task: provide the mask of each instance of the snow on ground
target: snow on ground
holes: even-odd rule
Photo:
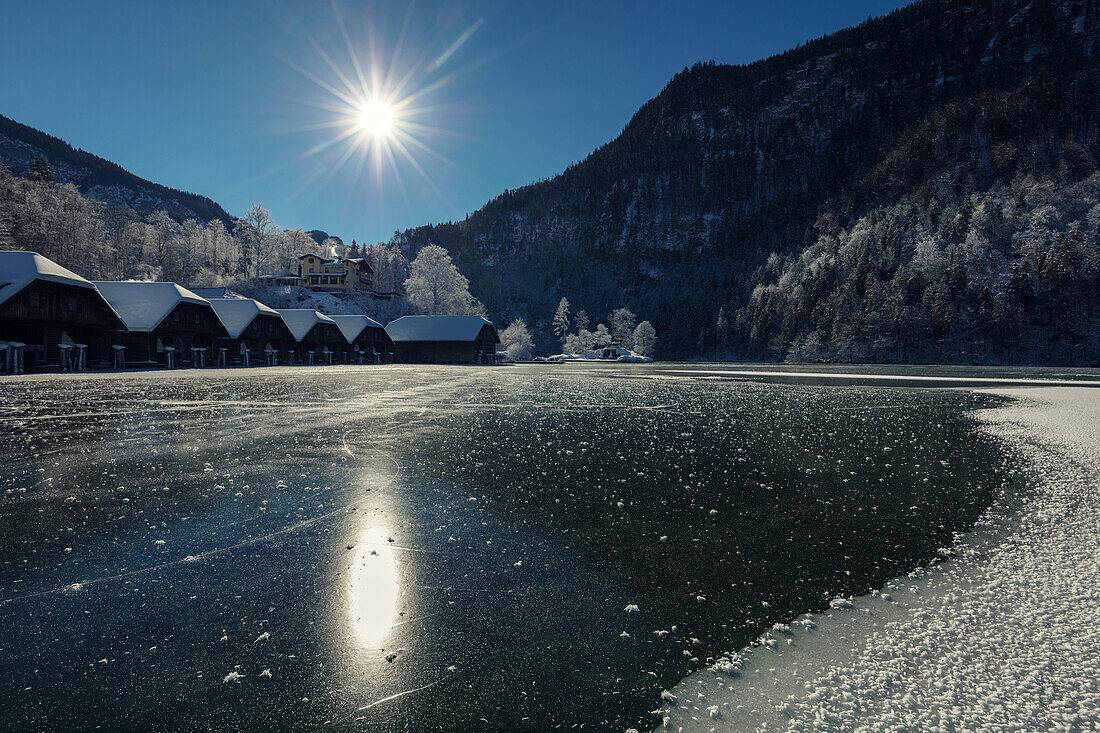
[[[961,537],[945,562],[891,582],[880,592],[839,604],[820,615],[800,617],[787,628],[773,629],[756,644],[684,680],[671,692],[678,702],[664,705],[667,727],[687,731],[762,730],[1079,730],[1100,728],[1100,479],[1100,390],[1061,387],[1003,391],[1019,401],[984,414],[989,430],[1010,440],[1036,468],[1037,485],[1020,497],[1006,497],[987,512],[971,534]]]
[[[605,355],[605,349],[599,349],[588,351],[583,354],[565,353],[555,355],[541,359],[541,361],[557,362],[576,361],[611,361],[625,363],[650,363],[654,360],[637,352],[619,347],[613,347],[609,355]]]

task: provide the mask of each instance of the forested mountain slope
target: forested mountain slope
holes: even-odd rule
[[[166,187],[138,177],[112,162],[73,147],[60,139],[0,115],[0,159],[16,174],[26,174],[38,156],[44,156],[49,163],[53,178],[60,183],[73,183],[86,196],[114,207],[130,208],[141,215],[163,210],[179,223],[191,219],[205,223],[217,219],[227,226],[232,226],[232,217],[219,205],[207,197]]]
[[[660,356],[730,355],[755,358],[1065,362],[1097,359],[1097,234],[1100,221],[1098,70],[1096,56],[1100,0],[927,0],[748,66],[700,64],[677,75],[660,94],[637,111],[620,136],[553,179],[505,193],[463,221],[408,230],[394,239],[410,250],[431,242],[451,250],[475,293],[499,320],[518,315],[534,318],[546,342],[555,304],[562,295],[598,318],[623,304],[657,324]]]

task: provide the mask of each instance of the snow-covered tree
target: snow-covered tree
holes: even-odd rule
[[[315,241],[300,228],[284,230],[275,235],[272,255],[266,267],[261,270],[259,274],[283,274],[295,272],[298,262],[298,257],[315,250]]]
[[[572,354],[581,354],[585,352],[585,349],[583,348],[578,334],[568,334],[565,339],[563,346],[563,353]]]
[[[593,333],[587,329],[582,329],[577,332],[576,336],[578,348],[577,353],[583,353],[593,349],[595,345],[595,338]]]
[[[553,318],[552,325],[553,332],[557,335],[560,341],[564,344],[565,338],[569,331],[570,321],[570,304],[567,298],[562,297]]]
[[[515,319],[504,329],[500,336],[502,347],[513,361],[520,361],[530,359],[533,349],[533,342],[526,323],[521,319]]]
[[[340,251],[341,245],[340,241],[333,237],[326,237],[321,244],[320,256],[327,259],[334,259],[340,255]]]
[[[278,230],[271,218],[270,211],[263,207],[261,203],[253,202],[243,216],[237,223],[235,233],[240,241],[241,273],[246,278],[261,273],[272,256],[272,240]]]
[[[578,334],[589,329],[590,323],[590,318],[588,314],[585,310],[578,310],[574,318],[574,325]]]
[[[398,246],[380,244],[373,246],[361,246],[362,254],[368,261],[374,271],[374,285],[377,290],[390,293],[399,291],[409,275],[410,263]]]
[[[622,346],[628,349],[632,348],[633,334],[637,320],[635,314],[626,308],[620,308],[611,315],[611,332],[614,339]]]
[[[404,284],[410,305],[415,311],[423,314],[438,315],[468,314],[476,311],[481,305],[474,300],[469,291],[467,278],[459,272],[447,250],[432,244],[424,247],[410,265],[410,275]]]
[[[595,332],[592,335],[592,348],[601,348],[610,344],[613,339],[611,332],[608,329],[606,325],[601,323],[597,325]]]
[[[643,321],[635,327],[633,334],[633,349],[639,353],[646,356],[652,356],[654,352],[656,339],[656,333],[655,329],[649,321]]]

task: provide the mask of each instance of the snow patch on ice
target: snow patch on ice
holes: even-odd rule
[[[982,414],[990,431],[1005,438],[1033,465],[1037,483],[1022,497],[1008,497],[1018,510],[999,500],[942,561],[890,582],[883,591],[854,599],[838,599],[815,622],[807,615],[792,623],[787,646],[765,654],[758,643],[719,660],[712,668],[690,676],[673,690],[681,705],[667,711],[672,730],[852,730],[856,731],[959,730],[1100,730],[1100,641],[1100,555],[1100,389],[1044,388],[1006,392],[1022,401]],[[724,714],[720,725],[705,717],[716,703]]]

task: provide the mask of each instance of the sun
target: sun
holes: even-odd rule
[[[358,107],[355,123],[360,133],[376,138],[386,138],[394,133],[397,119],[396,111],[393,105],[380,98],[374,97],[364,100]]]
[[[485,21],[479,19],[452,40],[451,36],[419,39],[401,31],[393,45],[374,37],[374,17],[346,12],[333,0],[334,20],[347,52],[347,63],[341,65],[332,54],[329,35],[317,39],[303,25],[302,32],[315,53],[308,56],[310,63],[305,65],[281,56],[285,63],[315,85],[320,93],[300,100],[304,107],[319,109],[325,116],[304,120],[300,131],[312,135],[312,144],[299,155],[277,163],[261,175],[272,175],[312,158],[306,174],[300,178],[293,195],[310,190],[314,182],[329,183],[340,171],[351,169],[345,187],[347,203],[364,190],[359,184],[365,172],[372,177],[368,190],[381,197],[384,186],[394,184],[411,207],[405,176],[415,172],[442,200],[447,198],[420,159],[426,156],[443,165],[458,165],[432,143],[445,137],[459,137],[459,132],[438,126],[441,121],[453,119],[452,111],[467,109],[449,89],[455,80],[487,64],[490,59],[470,59],[462,49]],[[402,28],[413,27],[417,14],[409,3]],[[316,61],[323,62],[324,68],[313,69]]]

